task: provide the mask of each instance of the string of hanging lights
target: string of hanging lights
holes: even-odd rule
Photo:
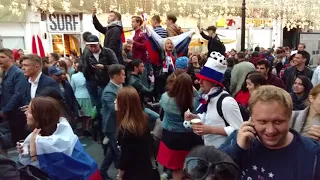
[[[20,16],[22,11],[26,11],[28,4],[33,12],[38,12],[55,13],[58,8],[66,13],[71,13],[71,8],[78,9],[77,13],[86,10],[87,12],[91,10],[93,6],[97,7],[97,13],[102,13],[106,10],[112,10],[121,11],[122,14],[141,14],[144,12],[150,15],[158,14],[159,15],[164,16],[170,13],[173,13],[181,17],[191,17],[205,19],[212,19],[217,17],[232,18],[241,16],[241,6],[242,0],[133,0],[94,0],[92,5],[92,1],[76,0],[0,0],[0,9],[6,8],[3,5],[5,1],[12,1],[8,7],[12,14]],[[320,29],[320,16],[319,12],[320,8],[320,1],[308,0],[246,0],[246,18],[268,18],[281,20],[283,27],[290,29],[299,27],[300,28],[308,27],[310,29]]]

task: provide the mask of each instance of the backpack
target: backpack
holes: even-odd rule
[[[226,93],[225,93],[223,94],[219,97],[219,98],[217,102],[217,111],[219,115],[224,121],[226,126],[229,126],[229,123],[225,120],[222,110],[222,102],[225,97],[229,97],[230,95]],[[238,104],[240,111],[243,121],[245,121],[249,120],[250,116],[250,113],[248,109],[240,103],[238,103]]]

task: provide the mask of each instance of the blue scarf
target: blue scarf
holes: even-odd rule
[[[198,98],[198,102],[199,100],[200,104],[196,111],[198,113],[203,114],[201,113],[207,112],[207,107],[210,102],[211,98],[218,96],[223,90],[222,88],[219,88],[217,91],[207,96],[209,97],[206,99],[202,97],[204,96],[200,95]]]

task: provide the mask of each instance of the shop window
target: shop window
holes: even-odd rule
[[[25,50],[25,42],[24,37],[14,37],[2,36],[3,43],[3,47],[5,48],[12,49],[21,49]]]

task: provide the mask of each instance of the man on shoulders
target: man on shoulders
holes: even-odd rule
[[[203,32],[204,30],[200,27],[200,23],[198,23],[198,28],[202,37],[208,41],[208,57],[213,51],[218,52],[223,55],[225,55],[225,51],[226,51],[224,44],[222,43],[220,39],[216,33],[217,28],[214,26],[209,26],[206,30],[208,33],[208,35],[207,35]]]
[[[167,17],[166,23],[167,27],[168,37],[171,37],[179,35],[183,33],[181,29],[181,27],[180,27],[176,24],[177,18],[175,15],[171,14],[170,13]]]
[[[102,164],[100,168],[100,173],[104,179],[111,179],[108,175],[107,171],[112,163],[112,161],[117,169],[119,165],[120,152],[117,146],[117,128],[115,106],[114,100],[115,102],[117,95],[117,93],[122,86],[125,81],[125,66],[118,64],[112,64],[108,69],[109,76],[111,79],[107,86],[104,88],[101,99],[102,105],[101,111],[102,117],[102,131],[105,136],[103,142],[104,155],[105,157]]]
[[[122,38],[123,28],[121,20],[121,14],[115,11],[111,11],[109,14],[108,19],[108,23],[107,27],[103,27],[96,16],[97,10],[96,8],[93,8],[93,15],[92,13],[94,28],[95,26],[96,30],[105,35],[104,43],[104,47],[112,49],[116,55],[119,63],[123,64],[122,53]]]
[[[257,71],[262,73],[265,78],[266,78],[268,86],[269,85],[273,85],[279,87],[283,89],[285,89],[285,86],[283,82],[280,78],[275,75],[271,73],[270,66],[269,62],[267,60],[263,59],[257,61],[256,68]]]
[[[143,61],[145,63],[147,63],[146,46],[146,39],[145,34],[142,30],[141,27],[143,23],[142,18],[138,16],[133,16],[132,19],[132,27],[135,31],[135,36],[134,34],[133,40],[128,40],[128,43],[132,43],[133,44],[132,51],[133,55],[133,59],[139,59]]]
[[[242,172],[242,179],[272,179],[276,180],[291,179],[320,179],[320,159],[318,158],[320,154],[320,144],[313,140],[302,136],[294,130],[290,130],[291,121],[290,123],[293,105],[290,94],[284,90],[274,86],[267,85],[260,87],[251,94],[249,102],[249,109],[251,113],[251,120],[244,122],[238,132],[236,141],[223,149],[222,150],[229,154],[235,162],[239,165]]]
[[[151,20],[152,26],[153,27],[155,32],[161,37],[163,38],[167,38],[168,37],[168,33],[167,30],[166,30],[160,25],[161,21],[160,16],[158,15],[154,15]]]

